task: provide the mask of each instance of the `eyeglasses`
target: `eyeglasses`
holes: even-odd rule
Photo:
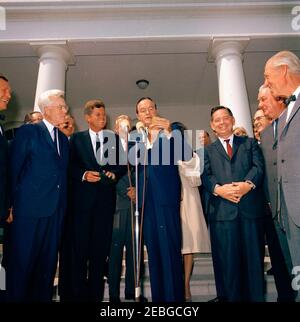
[[[63,110],[65,110],[67,112],[69,109],[70,108],[66,105],[55,105],[53,106],[47,106],[49,107],[56,108],[62,111]]]
[[[254,117],[253,122],[262,120],[263,119],[267,117],[265,116],[259,116],[255,118]]]

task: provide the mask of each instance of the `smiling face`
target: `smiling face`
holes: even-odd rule
[[[287,65],[275,66],[274,67],[274,62],[271,58],[266,64],[264,74],[265,81],[264,85],[265,85],[270,88],[271,92],[274,97],[288,97],[290,93],[286,91],[287,69]]]
[[[274,97],[271,93],[271,89],[267,87],[260,90],[258,96],[258,106],[263,112],[264,116],[272,120],[277,119],[284,109],[285,107],[283,101],[274,98]]]
[[[94,132],[98,132],[105,128],[106,124],[106,115],[105,108],[101,107],[99,108],[93,108],[92,112],[90,114],[86,114],[85,117],[86,120],[89,125],[90,129],[94,131]]]
[[[7,109],[7,106],[11,98],[11,89],[8,82],[3,79],[0,78],[0,110],[4,110]]]
[[[230,115],[230,114],[227,109],[221,108],[223,109],[219,109],[213,113],[211,122],[210,123],[212,129],[216,134],[218,137],[226,139],[227,138],[233,133],[233,127],[235,123],[235,121],[234,117]]]

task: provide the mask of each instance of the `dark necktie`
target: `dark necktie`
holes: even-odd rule
[[[4,121],[5,119],[5,115],[1,114],[0,115],[0,121]]]
[[[101,151],[100,147],[101,147],[99,136],[99,133],[96,133],[96,159],[98,164],[101,164]]]
[[[278,123],[279,119],[277,117],[277,119],[273,121],[274,131],[274,142],[276,142],[278,137]]]
[[[55,126],[53,130],[54,132],[54,145],[56,150],[59,156],[58,141],[58,130]]]
[[[294,95],[292,95],[290,96],[284,100],[284,103],[287,107],[290,103],[291,102],[296,101],[296,96]]]
[[[233,152],[232,148],[229,142],[230,142],[230,139],[227,139],[223,141],[227,142],[226,143],[227,153],[230,159],[232,158]]]

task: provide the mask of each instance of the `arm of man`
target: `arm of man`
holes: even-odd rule
[[[238,182],[234,182],[233,185],[238,188],[238,190],[240,197],[244,196],[257,186],[262,184],[263,179],[264,175],[264,161],[263,156],[261,150],[258,145],[257,141],[251,139],[251,152],[250,152],[252,156],[252,166],[248,172],[244,179],[244,181]]]

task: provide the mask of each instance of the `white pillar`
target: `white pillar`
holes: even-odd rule
[[[236,126],[242,126],[246,129],[249,136],[253,137],[252,121],[248,98],[245,81],[242,63],[242,53],[246,43],[248,43],[247,39],[237,40],[223,40],[219,41],[214,41],[212,52],[216,62],[218,75],[219,97],[219,104],[230,108],[236,120]]]
[[[51,43],[34,43],[30,45],[32,45],[35,49],[39,57],[39,68],[36,91],[35,97],[34,110],[39,112],[38,102],[39,96],[45,91],[51,89],[57,89],[65,91],[65,77],[67,68],[69,63],[73,62],[73,58],[65,43]]]

